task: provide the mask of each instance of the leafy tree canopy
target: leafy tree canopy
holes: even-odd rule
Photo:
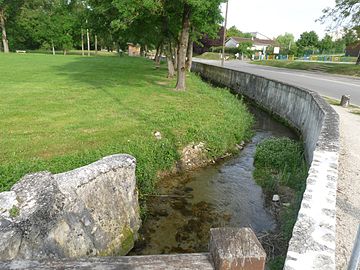
[[[302,33],[299,39],[296,43],[297,43],[298,47],[303,48],[315,48],[317,47],[319,42],[319,38],[315,31],[311,31],[310,32],[306,32]]]
[[[360,25],[360,0],[336,0],[336,4],[334,8],[327,8],[323,10],[323,16],[319,20],[324,23],[331,19],[332,23],[329,28],[337,28],[342,26],[345,27],[352,28]]]
[[[228,29],[227,30],[227,35],[226,33],[227,38],[232,37],[237,37],[250,38],[252,37],[250,33],[244,33],[237,28],[236,26],[233,26]]]

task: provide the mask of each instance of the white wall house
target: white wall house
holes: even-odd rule
[[[273,40],[268,39],[250,38],[230,37],[226,42],[225,46],[229,48],[233,47],[238,47],[240,43],[248,42],[252,42],[253,45],[252,46],[250,49],[254,51],[260,51],[265,52],[267,47],[272,46],[273,46],[277,43]]]

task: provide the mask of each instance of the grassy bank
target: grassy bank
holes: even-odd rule
[[[341,101],[340,100],[324,96],[323,97],[330,105],[337,106],[342,106],[340,105]],[[350,112],[354,114],[360,115],[360,107],[355,105],[350,104],[349,109],[348,107],[349,112]]]
[[[257,146],[255,157],[255,166],[254,177],[257,183],[271,196],[274,194],[279,194],[281,199],[280,203],[285,203],[285,206],[281,204],[276,207],[278,214],[279,228],[265,239],[268,243],[272,243],[276,248],[266,246],[269,263],[269,269],[274,270],[283,269],[288,245],[301,203],[303,191],[304,193],[308,169],[304,159],[303,150],[301,143],[293,141],[287,138],[271,138],[264,141]]]
[[[192,74],[188,78],[188,90],[184,92],[177,92],[173,90],[176,81],[167,79],[165,67],[155,71],[153,62],[139,58],[117,57],[89,57],[69,56],[0,54],[0,191],[7,190],[26,173],[48,170],[54,173],[58,173],[91,163],[104,156],[117,153],[129,153],[137,158],[137,179],[141,193],[152,192],[157,172],[170,169],[179,158],[178,151],[191,142],[204,142],[209,150],[209,156],[216,157],[221,155],[240,141],[250,137],[252,120],[244,105],[226,91],[211,87]],[[157,140],[154,136],[155,131],[161,132],[163,139]]]
[[[196,58],[210,60],[219,60],[220,62],[221,58],[221,54],[219,53],[210,52],[206,52],[201,55],[196,56]],[[235,59],[235,56],[232,54],[226,54],[226,57],[230,57],[227,59]]]
[[[321,63],[308,62],[288,61],[284,61],[271,60],[267,61],[259,61],[251,62],[254,64],[270,66],[282,68],[295,69],[301,70],[316,71],[327,72],[325,73],[344,75],[360,77],[360,65],[350,64],[343,64]]]

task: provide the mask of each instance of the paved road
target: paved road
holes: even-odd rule
[[[258,75],[268,78],[284,82],[289,84],[306,88],[317,92],[322,95],[338,99],[340,99],[342,95],[346,94],[351,96],[351,103],[360,106],[360,79],[346,76],[341,76],[333,75],[317,72],[304,71],[263,66],[251,64],[241,61],[234,60],[236,61],[229,61],[225,63],[225,67],[228,68]],[[195,59],[195,61],[207,63],[213,65],[220,65],[220,61],[211,60]]]

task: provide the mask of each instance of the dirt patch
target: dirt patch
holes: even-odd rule
[[[360,171],[359,167],[360,161],[360,146],[359,142],[360,134],[360,118],[357,114],[352,114],[350,109],[346,109],[338,106],[332,106],[336,110],[340,117],[340,139],[339,172],[337,196],[337,206],[336,213],[337,217],[336,232],[336,257],[337,269],[345,269],[350,258],[354,243],[360,218]]]
[[[192,143],[185,147],[181,152],[181,158],[179,162],[179,167],[180,165],[181,170],[185,171],[194,169],[205,166],[212,162],[207,156],[207,150],[205,146],[205,143],[201,142],[197,144],[193,143]]]

